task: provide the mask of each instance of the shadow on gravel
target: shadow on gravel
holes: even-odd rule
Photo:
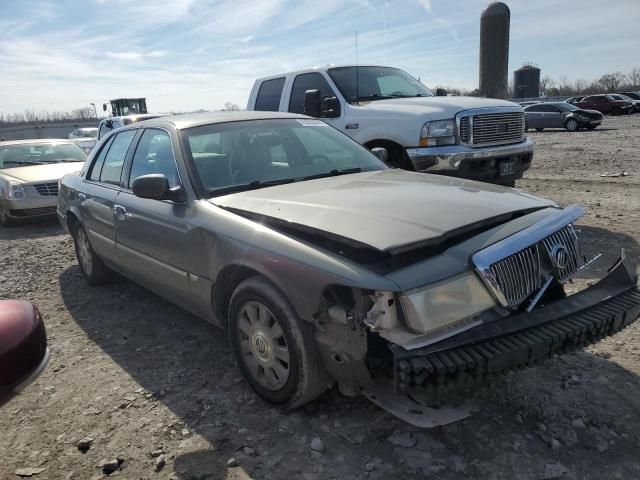
[[[537,131],[531,128],[527,131],[527,134],[554,134],[563,133],[568,135],[570,134],[572,135],[576,133],[587,133],[592,134],[601,132],[614,131],[619,130],[618,128],[608,127],[598,127],[592,130],[587,130],[583,129],[576,132],[571,132],[563,128],[546,128],[542,131]]]
[[[356,478],[351,474],[362,470],[362,455],[375,456],[394,468],[384,478],[405,478],[407,465],[418,463],[417,472],[431,457],[444,458],[445,465],[437,478],[488,478],[495,467],[511,473],[502,478],[520,478],[519,473],[543,475],[545,463],[563,460],[568,453],[585,457],[568,465],[576,478],[596,478],[603,461],[627,478],[632,478],[638,463],[634,437],[640,429],[640,383],[637,376],[611,361],[589,353],[572,354],[554,360],[545,365],[507,376],[479,394],[479,412],[464,420],[438,429],[422,430],[403,424],[369,404],[364,398],[347,399],[331,392],[296,412],[282,412],[264,403],[252,392],[237,369],[225,333],[126,279],[95,289],[85,284],[76,265],[61,273],[59,282],[65,305],[73,319],[95,343],[157,400],[169,408],[190,430],[206,438],[212,448],[179,454],[172,463],[179,480],[245,478],[243,469],[235,469],[229,478],[226,460],[235,455],[249,475],[268,478],[299,478],[301,472],[310,472],[319,461],[309,457],[308,446],[312,436],[323,436],[334,452],[321,461],[329,478]],[[624,246],[636,257],[640,249],[632,238],[593,227],[581,227],[589,251],[600,246],[613,257],[613,247]],[[385,439],[398,428],[424,443],[425,454],[410,448],[393,447]],[[249,426],[257,453],[240,454],[248,439],[238,429]],[[332,423],[330,435],[320,433],[323,423],[340,422],[339,433]],[[558,453],[550,439],[557,437],[565,448]],[[594,451],[596,442],[601,442],[607,453]],[[577,418],[584,419],[585,429],[571,423]],[[542,422],[547,430],[537,431]],[[276,464],[278,475],[271,476]]]
[[[640,245],[636,239],[629,235],[608,230],[603,228],[591,226],[578,225],[579,234],[583,250],[583,254],[590,258],[597,254],[601,253],[602,257],[588,269],[581,274],[578,278],[599,278],[604,275],[609,267],[619,258],[621,249],[624,249],[627,257],[632,259],[637,265],[640,260]]]
[[[60,225],[56,217],[49,217],[45,218],[27,221],[23,221],[11,227],[0,227],[0,239],[16,239],[20,238],[29,239],[35,239],[57,235],[61,235],[65,233],[63,229]]]

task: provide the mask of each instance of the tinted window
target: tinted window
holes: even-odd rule
[[[137,131],[135,130],[130,130],[117,134],[112,142],[104,161],[100,176],[100,182],[120,185],[121,174],[127,152],[132,140]]]
[[[541,105],[533,105],[526,108],[527,113],[528,112],[539,112],[543,111]]]
[[[99,181],[100,173],[102,169],[106,155],[110,146],[113,141],[114,137],[110,137],[103,146],[99,153],[94,159],[93,163],[87,176],[88,179],[94,181]]]
[[[146,129],[139,141],[133,160],[129,181],[129,188],[135,179],[141,176],[151,174],[163,174],[168,178],[170,186],[175,186],[179,184],[177,169],[171,143],[170,137],[165,131],[153,129]]]
[[[304,114],[304,95],[307,90],[319,89],[322,97],[330,97],[335,96],[335,94],[324,77],[318,73],[309,73],[296,76],[293,86],[289,106],[289,112]]]
[[[109,131],[108,126],[107,128],[106,123],[102,122],[100,125],[99,131],[98,138],[101,138],[105,136]]]
[[[544,105],[544,110],[545,112],[554,113],[558,113],[558,111],[559,111],[557,107],[552,105]]]
[[[285,78],[278,78],[265,81],[260,86],[256,100],[255,106],[255,110],[262,111],[278,111],[282,92],[285,80]]]

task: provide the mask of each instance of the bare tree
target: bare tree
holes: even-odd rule
[[[583,79],[578,79],[576,80],[575,80],[572,93],[575,94],[581,94],[585,89],[588,84],[587,80]]]
[[[615,92],[622,83],[624,79],[623,75],[619,72],[612,73],[606,74],[599,79],[599,83],[606,92]]]
[[[633,88],[639,88],[640,86],[640,67],[634,67],[626,76],[628,87]]]
[[[238,105],[228,101],[229,102],[225,102],[224,107],[222,110],[225,111],[239,111],[240,109]]]
[[[555,85],[555,81],[550,77],[546,75],[540,79],[540,87],[541,93],[547,94],[547,90],[554,87]]]

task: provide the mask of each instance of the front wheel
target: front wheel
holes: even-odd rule
[[[298,319],[293,309],[283,295],[263,277],[255,276],[244,281],[235,290],[230,302],[228,332],[237,362],[243,374],[257,394],[268,402],[287,408],[298,407],[314,399],[327,389],[328,384],[316,346],[311,324]]]
[[[579,126],[579,125],[578,121],[572,118],[565,123],[565,128],[569,131],[573,132],[578,130]]]
[[[76,256],[82,274],[88,284],[94,286],[100,285],[108,282],[111,278],[111,272],[92,248],[87,234],[85,230],[82,226],[78,226],[74,229],[73,234]]]

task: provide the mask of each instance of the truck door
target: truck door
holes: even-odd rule
[[[327,97],[336,97],[341,105],[341,111],[340,116],[333,118],[322,118],[322,120],[340,130],[344,132],[344,105],[341,98],[333,89],[322,74],[317,72],[298,74],[294,79],[289,100],[289,104],[288,111],[292,113],[304,114],[304,95],[307,90],[320,90],[322,98]]]

